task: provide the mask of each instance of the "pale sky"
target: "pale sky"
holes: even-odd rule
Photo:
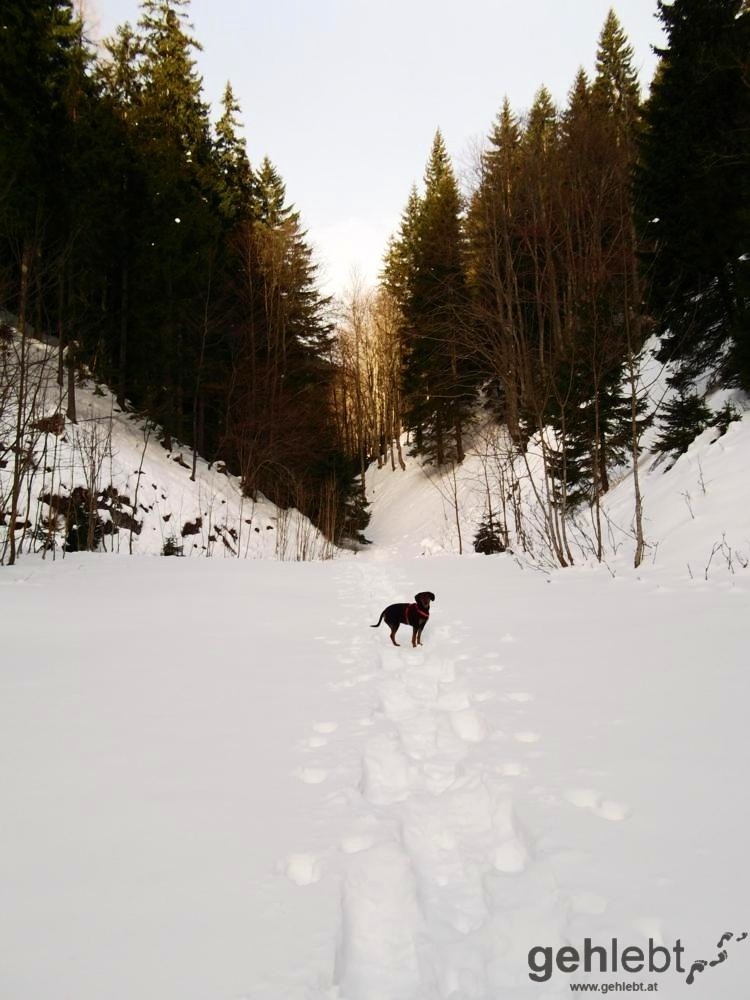
[[[612,5],[633,47],[643,87],[647,89],[656,61],[650,46],[663,42],[654,0],[576,0],[567,5],[558,0],[380,0],[266,0],[265,4],[231,0],[192,0],[190,18],[204,51],[197,56],[214,119],[228,79],[241,106],[251,163],[268,154],[286,182],[288,198],[300,211],[311,244],[316,248],[325,290],[341,293],[349,283],[353,269],[367,282],[375,283],[387,239],[396,229],[412,184],[421,182],[435,130],[440,127],[459,176],[468,172],[474,151],[487,134],[506,94],[517,113],[526,111],[543,83],[562,104],[579,67],[593,71],[598,35]],[[94,38],[111,34],[119,23],[138,21],[138,0],[85,0]]]

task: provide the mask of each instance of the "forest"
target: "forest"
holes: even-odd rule
[[[602,556],[601,503],[616,470],[630,468],[635,479],[634,563],[644,558],[637,468],[643,432],[656,418],[661,451],[676,456],[712,418],[704,397],[717,386],[750,390],[750,12],[746,0],[677,0],[657,5],[666,40],[648,96],[640,91],[632,48],[613,10],[602,26],[593,74],[578,70],[562,108],[542,85],[528,110],[502,103],[469,179],[458,179],[439,131],[428,154],[423,183],[412,188],[386,252],[377,288],[353,287],[340,303],[320,292],[316,262],[298,210],[288,199],[280,165],[249,162],[238,103],[228,82],[215,121],[203,95],[187,0],[142,0],[138,25],[123,25],[97,49],[70,0],[5,0],[0,35],[0,333],[0,466],[11,471],[0,511],[13,527],[19,514],[34,414],[34,379],[26,338],[43,335],[56,341],[59,385],[67,387],[64,418],[75,423],[75,383],[92,373],[115,392],[119,404],[152,420],[168,449],[173,438],[240,477],[245,493],[304,511],[334,543],[365,539],[367,464],[404,466],[404,446],[429,467],[456,468],[481,421],[503,428],[500,486],[481,528],[486,552],[508,546],[510,524],[523,545],[517,501],[531,442],[542,459],[543,476],[531,478],[551,553],[560,567],[574,562],[565,528],[572,511],[590,511],[596,555]],[[656,416],[646,405],[641,363],[646,343],[657,343],[659,360],[670,364],[672,395]],[[726,424],[737,415],[729,406],[719,417]]]

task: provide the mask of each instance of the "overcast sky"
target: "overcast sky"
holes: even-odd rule
[[[297,206],[319,258],[327,290],[342,292],[355,268],[365,280],[375,282],[388,235],[396,229],[412,183],[421,181],[435,130],[440,127],[459,174],[467,172],[473,151],[485,136],[506,94],[517,113],[527,110],[539,85],[545,83],[559,103],[564,101],[579,65],[592,72],[598,37],[612,0],[461,0],[268,0],[258,4],[239,0],[192,0],[190,18],[204,51],[197,56],[207,98],[215,114],[228,79],[241,105],[250,158],[255,165],[267,154],[285,179],[289,199]],[[654,0],[621,0],[613,5],[634,49],[643,86],[647,89],[656,61],[650,47],[662,41]],[[139,19],[139,0],[86,0],[94,37],[110,35],[118,24]]]

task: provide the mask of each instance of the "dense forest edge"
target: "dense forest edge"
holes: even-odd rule
[[[228,83],[215,123],[203,96],[186,0],[143,0],[138,25],[124,25],[97,50],[68,0],[10,0],[0,24],[0,305],[0,513],[6,531],[1,561],[15,563],[35,439],[76,423],[76,384],[91,377],[110,387],[119,406],[151,426],[169,452],[175,440],[192,449],[192,475],[199,455],[237,475],[244,495],[302,511],[333,544],[365,542],[367,466],[404,466],[403,447],[431,468],[456,469],[487,420],[504,429],[501,479],[474,540],[480,552],[524,545],[517,521],[521,489],[533,491],[550,551],[559,567],[574,563],[567,527],[576,510],[591,512],[594,556],[603,557],[602,501],[623,468],[634,475],[633,560],[637,567],[645,554],[638,472],[644,436],[657,423],[656,449],[673,461],[710,422],[725,427],[741,413],[731,402],[713,414],[705,401],[715,389],[733,389],[739,402],[750,389],[750,12],[746,0],[677,0],[656,5],[666,39],[647,100],[641,93],[632,49],[613,10],[599,36],[594,74],[576,73],[564,108],[542,86],[524,114],[503,102],[470,177],[460,186],[440,131],[435,135],[421,187],[413,187],[386,252],[378,288],[354,287],[341,303],[320,292],[314,254],[278,168],[267,158],[255,166],[249,162],[237,99]],[[55,344],[60,412],[40,413],[32,336]],[[656,409],[649,395],[645,345],[669,371],[668,394]]]

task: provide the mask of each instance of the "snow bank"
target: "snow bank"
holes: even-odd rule
[[[18,521],[17,538],[23,536],[25,549],[39,551],[50,545],[57,556],[61,555],[66,533],[66,515],[77,488],[92,489],[99,498],[97,512],[103,526],[102,550],[114,554],[170,554],[291,560],[332,557],[336,551],[305,517],[293,509],[281,510],[261,496],[255,501],[243,495],[238,478],[228,474],[222,462],[210,464],[197,456],[194,479],[192,449],[172,440],[167,448],[163,434],[136,413],[121,409],[108,389],[90,380],[77,384],[77,424],[65,420],[62,434],[30,427],[27,442],[33,457],[33,471],[23,483]],[[56,385],[57,348],[32,339],[27,342],[37,399],[32,424],[66,411],[66,394]],[[5,517],[0,518],[0,552],[4,543],[10,518],[10,492],[14,457],[8,452],[4,469],[0,467],[0,512],[4,498]],[[9,400],[1,417],[10,440],[15,428],[15,401]]]

